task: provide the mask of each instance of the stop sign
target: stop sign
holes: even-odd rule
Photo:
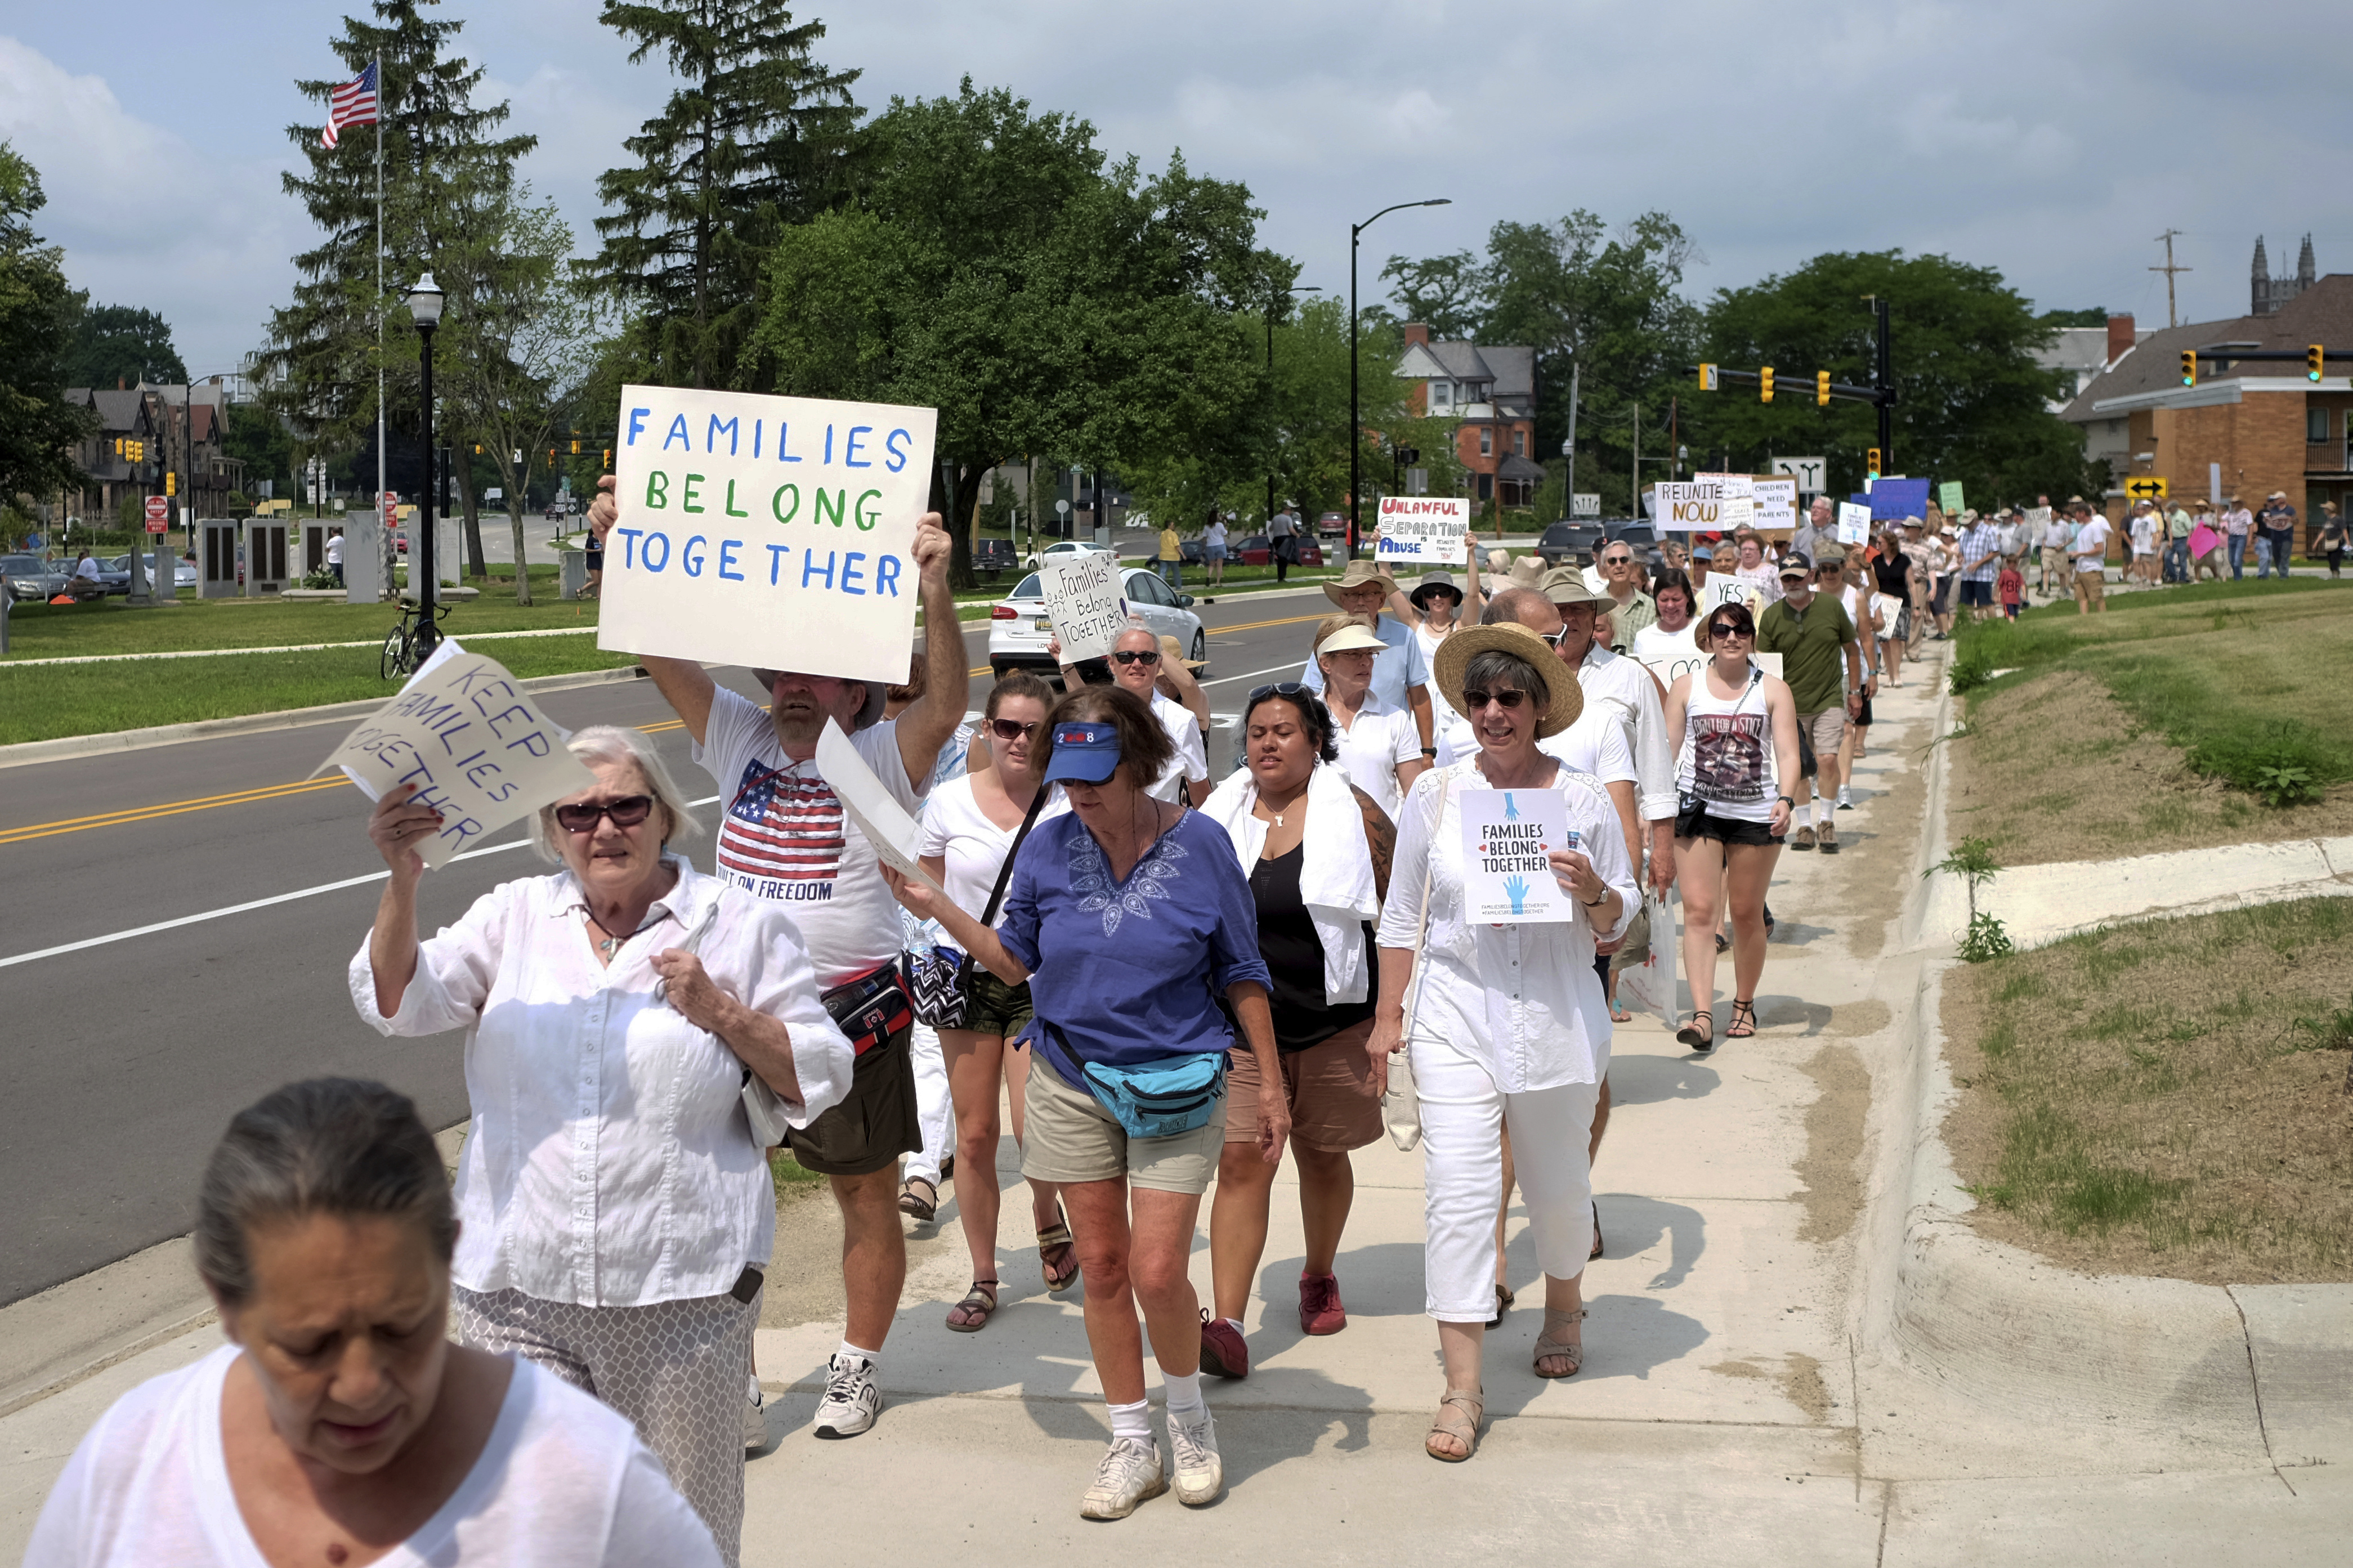
[[[168,527],[170,503],[166,497],[150,496],[144,501],[146,531],[153,533],[164,533]]]

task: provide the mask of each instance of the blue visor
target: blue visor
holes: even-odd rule
[[[1100,784],[1109,780],[1122,758],[1117,729],[1110,723],[1073,721],[1056,726],[1050,733],[1051,748],[1042,782],[1070,781]]]

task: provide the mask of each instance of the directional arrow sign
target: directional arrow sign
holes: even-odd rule
[[[2168,480],[2159,477],[2138,477],[2127,479],[2124,487],[2126,495],[2133,500],[2150,499],[2162,499],[2168,496]]]

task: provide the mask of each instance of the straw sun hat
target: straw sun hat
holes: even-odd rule
[[[1584,701],[1576,673],[1561,663],[1555,650],[1534,631],[1514,622],[1497,625],[1464,627],[1451,634],[1440,645],[1433,662],[1435,678],[1448,702],[1459,712],[1469,713],[1463,699],[1464,672],[1472,657],[1494,648],[1516,654],[1535,668],[1546,705],[1538,719],[1535,733],[1540,740],[1567,730],[1581,716]]]
[[[1388,571],[1374,562],[1360,559],[1350,563],[1337,582],[1327,582],[1323,585],[1324,595],[1344,610],[1349,608],[1342,595],[1345,591],[1373,584],[1381,587],[1384,604],[1398,591],[1395,579]]]

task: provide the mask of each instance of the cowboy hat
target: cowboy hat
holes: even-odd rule
[[[1565,564],[1546,574],[1541,584],[1542,592],[1557,606],[1604,603],[1607,596],[1594,593],[1587,586],[1581,568]]]
[[[1334,633],[1314,648],[1316,657],[1356,650],[1386,651],[1388,646],[1377,635],[1360,622],[1352,622]]]
[[[1583,711],[1582,691],[1575,672],[1561,662],[1554,648],[1534,631],[1514,621],[1496,625],[1464,627],[1451,634],[1441,643],[1433,663],[1434,677],[1445,699],[1456,710],[1474,719],[1463,698],[1464,672],[1473,656],[1495,648],[1516,655],[1532,666],[1544,690],[1545,706],[1538,715],[1535,734],[1540,740],[1560,732],[1575,723]]]
[[[1158,640],[1165,661],[1181,662],[1189,671],[1198,672],[1207,667],[1208,660],[1196,660],[1184,657],[1182,648],[1176,638],[1172,636],[1162,634]]]
[[[1382,567],[1372,561],[1356,560],[1348,564],[1340,579],[1324,584],[1323,591],[1335,605],[1345,610],[1350,608],[1341,595],[1345,591],[1369,584],[1377,584],[1383,591],[1384,602],[1398,591],[1396,580]]]

